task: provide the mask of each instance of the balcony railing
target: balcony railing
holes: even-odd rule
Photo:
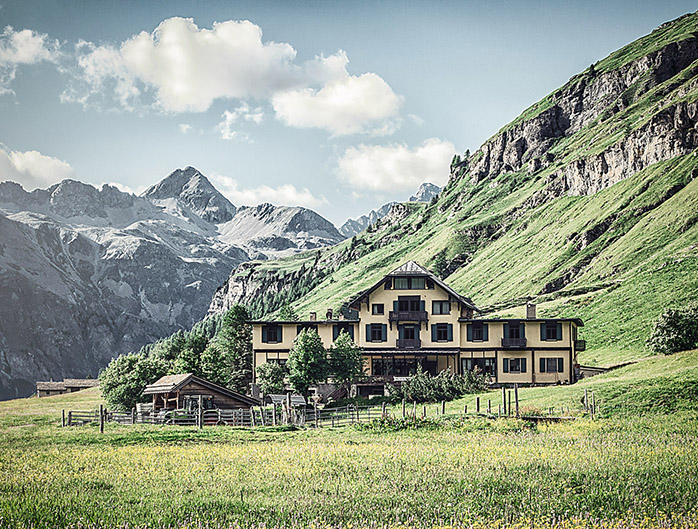
[[[515,349],[525,348],[527,343],[526,338],[502,338],[502,348]]]
[[[421,341],[418,337],[414,339],[396,339],[396,347],[406,349],[417,349],[421,347]]]
[[[586,349],[586,341],[584,340],[578,339],[580,340],[575,340],[575,350],[578,351],[585,351]]]
[[[427,321],[428,319],[426,311],[389,311],[389,322],[398,321],[417,321],[415,322]]]

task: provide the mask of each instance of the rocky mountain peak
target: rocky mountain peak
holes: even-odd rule
[[[154,201],[174,198],[187,207],[194,213],[206,221],[215,224],[219,224],[231,220],[236,211],[236,207],[216,189],[204,175],[194,167],[189,166],[183,169],[178,169],[174,171],[163,180],[147,189],[141,196]]]
[[[432,198],[440,193],[441,189],[440,187],[428,182],[426,182],[421,184],[416,193],[409,198],[409,201],[414,202],[414,201],[423,202],[429,202]]]

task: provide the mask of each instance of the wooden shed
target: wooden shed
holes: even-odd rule
[[[191,408],[197,406],[198,396],[202,397],[204,408],[232,409],[247,408],[260,405],[258,400],[244,395],[189,373],[165,376],[145,388],[143,395],[152,395],[153,410]]]

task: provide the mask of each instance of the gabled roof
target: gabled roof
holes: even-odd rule
[[[63,382],[66,387],[75,387],[86,388],[95,387],[99,385],[99,379],[80,379],[66,378]]]
[[[349,303],[349,307],[360,310],[360,306],[361,299],[369,295],[378,288],[384,284],[386,277],[422,276],[428,278],[460,302],[473,310],[480,311],[472,302],[469,298],[461,295],[446,284],[439,278],[425,268],[413,261],[409,261],[392,271],[371,287],[355,296]]]
[[[164,376],[152,384],[148,385],[143,392],[144,395],[174,392],[180,390],[190,382],[194,382],[211,390],[252,406],[261,404],[258,400],[244,395],[225,387],[196,376],[190,373]]]
[[[265,396],[270,400],[272,404],[277,405],[283,404],[287,398],[285,394],[270,394]],[[305,398],[301,395],[291,395],[291,407],[306,406],[306,402]]]
[[[37,381],[36,386],[37,390],[51,391],[62,390],[66,389],[64,382],[44,381]]]

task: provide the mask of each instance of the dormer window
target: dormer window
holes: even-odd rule
[[[394,289],[410,290],[415,289],[425,289],[426,283],[424,277],[396,277],[394,280]]]

